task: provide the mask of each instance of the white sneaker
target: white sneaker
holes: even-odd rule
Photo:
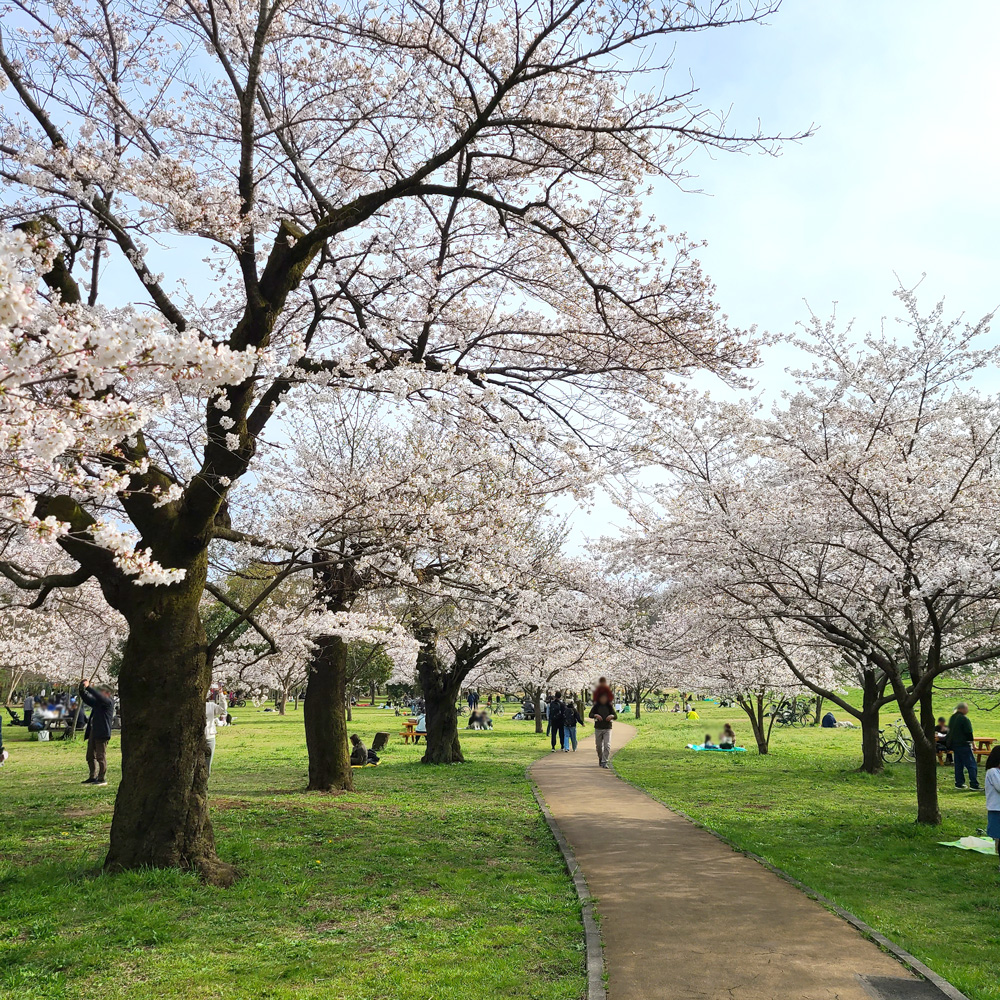
[[[0,767],[6,762],[9,757],[9,752],[3,747],[0,751]]]

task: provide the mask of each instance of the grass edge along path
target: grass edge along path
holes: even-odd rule
[[[99,873],[120,765],[118,740],[112,740],[108,788],[82,786],[84,744],[29,744],[4,727],[11,758],[0,775],[0,998],[51,1000],[99,995],[104,1000],[310,1000],[501,1000],[576,1000],[586,994],[581,906],[556,843],[534,799],[525,767],[549,749],[530,724],[501,719],[493,733],[462,732],[465,765],[429,767],[417,763],[423,747],[405,746],[395,735],[380,766],[356,772],[360,791],[350,795],[305,794],[305,744],[298,712],[284,719],[249,708],[238,711],[239,725],[220,733],[211,786],[213,820],[223,855],[244,873],[231,890],[208,887],[183,872],[153,871],[107,876]],[[393,714],[361,709],[351,727],[369,741],[374,730],[399,730]]]
[[[932,828],[916,826],[912,765],[896,765],[881,778],[859,774],[860,732],[847,730],[776,729],[769,756],[694,753],[683,748],[730,720],[742,736],[749,729],[736,711],[699,703],[700,720],[690,722],[671,713],[653,713],[639,720],[640,737],[615,758],[616,771],[623,779],[798,885],[827,905],[843,910],[911,956],[971,1000],[998,1000],[1000,993],[1000,883],[995,858],[939,847],[937,841],[954,840],[985,825],[984,796],[951,790],[951,768],[939,768],[944,825]],[[977,732],[1000,730],[1000,714],[979,714]]]

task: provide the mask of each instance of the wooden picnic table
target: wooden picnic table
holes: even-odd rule
[[[407,718],[403,723],[404,728],[400,734],[404,739],[404,743],[409,743],[411,739],[415,742],[417,737],[416,728],[419,720],[416,718]]]
[[[974,738],[974,754],[978,763],[982,763],[990,754],[994,745],[998,741],[994,738]]]
[[[995,744],[998,742],[996,738],[974,737],[972,750],[978,764],[988,758]],[[939,764],[945,764],[947,755],[951,754],[950,750],[938,748],[937,754]]]

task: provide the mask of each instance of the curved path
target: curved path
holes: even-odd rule
[[[575,853],[599,912],[610,1000],[701,1000],[869,1000],[873,997],[913,1000],[943,996],[932,984],[919,980],[840,918],[784,880],[597,765],[593,739],[584,738],[575,754],[554,753],[535,763],[531,772],[554,818]],[[619,748],[636,736],[635,727],[616,723],[612,741]]]

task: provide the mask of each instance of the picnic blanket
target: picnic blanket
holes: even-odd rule
[[[996,853],[996,846],[992,838],[984,837],[967,836],[953,842],[939,842],[940,846],[945,846],[968,850],[988,855],[992,855]]]
[[[696,751],[715,751],[727,753],[734,752],[746,752],[746,749],[742,747],[724,748],[720,747],[707,747],[703,745],[693,744],[688,744],[686,748]]]

